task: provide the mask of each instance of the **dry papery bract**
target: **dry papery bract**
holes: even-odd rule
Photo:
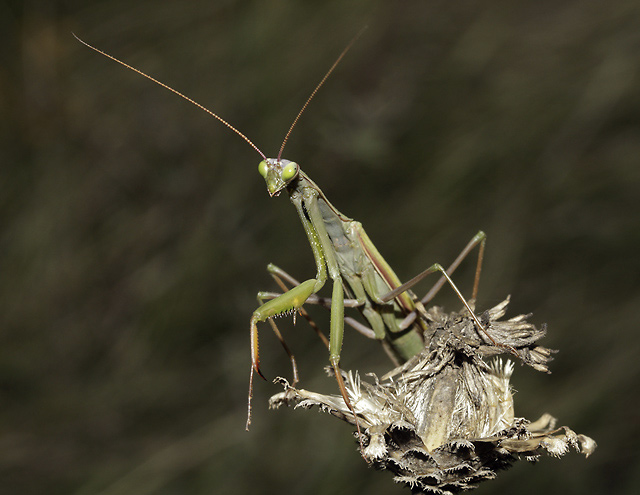
[[[474,488],[478,482],[494,478],[499,470],[507,468],[520,457],[533,462],[543,454],[560,457],[571,448],[588,456],[594,451],[596,444],[590,437],[577,434],[567,427],[556,427],[556,419],[547,413],[534,422],[515,416],[512,391],[509,381],[514,369],[514,362],[495,357],[488,363],[484,359],[506,353],[504,346],[512,346],[521,361],[539,371],[548,372],[547,364],[555,352],[534,343],[546,334],[545,328],[539,329],[527,321],[528,314],[501,321],[509,303],[508,299],[480,315],[480,321],[496,343],[492,342],[484,332],[478,330],[468,312],[444,313],[439,307],[432,307],[428,312],[429,327],[425,336],[426,346],[422,352],[380,379],[372,373],[370,383],[361,379],[358,372],[343,372],[349,396],[363,434],[364,445],[363,456],[376,467],[394,472],[396,481],[409,485],[415,494],[430,493],[447,494]],[[272,409],[284,405],[306,408],[316,406],[351,424],[355,424],[354,418],[341,396],[320,394],[292,387],[283,379],[279,379],[286,389],[270,399]]]

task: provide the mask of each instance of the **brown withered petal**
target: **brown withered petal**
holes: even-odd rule
[[[512,392],[509,382],[514,368],[513,362],[495,358],[488,364],[483,358],[506,352],[502,345],[511,346],[524,363],[540,371],[548,372],[547,364],[553,352],[534,343],[545,334],[545,329],[536,329],[523,315],[502,321],[509,298],[481,315],[481,321],[497,346],[482,332],[478,331],[471,317],[465,311],[446,314],[436,307],[428,311],[430,323],[424,351],[380,379],[371,374],[372,383],[361,380],[358,372],[343,373],[351,402],[364,437],[363,456],[377,467],[394,472],[396,481],[408,484],[414,493],[454,493],[473,488],[478,482],[494,478],[499,470],[508,468],[519,457],[533,462],[544,453],[557,457],[564,455],[571,447],[589,457],[597,445],[591,438],[577,434],[567,427],[555,428],[555,419],[547,413],[535,422],[515,417]],[[291,387],[285,380],[280,379],[286,390],[273,396],[270,401],[271,408],[288,405],[305,408],[316,406],[351,424],[355,424],[354,418],[341,396],[320,394]]]

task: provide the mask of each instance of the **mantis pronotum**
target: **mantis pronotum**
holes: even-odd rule
[[[345,320],[344,305],[358,307],[368,326],[347,317],[346,322],[367,336],[382,341],[386,349],[398,364],[404,362],[419,352],[424,346],[422,335],[425,328],[425,305],[446,282],[450,285],[471,315],[477,327],[493,344],[498,345],[485,329],[472,308],[452,281],[450,275],[471,250],[479,246],[478,259],[472,299],[476,297],[486,235],[479,231],[447,270],[436,263],[406,283],[402,283],[368,237],[361,224],[340,213],[327,199],[319,187],[302,171],[297,163],[281,158],[286,142],[302,114],[316,93],[358,37],[345,48],[305,102],[286,134],[276,158],[269,158],[245,135],[221,117],[183,94],[135,68],[77,38],[81,43],[183,98],[208,113],[246,141],[263,158],[257,169],[266,182],[268,193],[273,198],[285,190],[297,211],[311,247],[317,270],[316,276],[301,283],[279,295],[259,294],[260,300],[269,299],[257,308],[250,319],[251,364],[248,407],[247,430],[251,419],[251,401],[254,372],[263,377],[259,364],[258,337],[258,324],[281,314],[300,311],[304,303],[319,300],[315,295],[330,278],[332,282],[332,298],[324,303],[331,308],[329,348],[329,359],[334,371],[342,397],[353,413],[339,366]],[[430,273],[441,273],[441,278],[420,301],[409,289]],[[274,276],[286,278],[286,273],[271,265],[269,269]],[[294,379],[297,375],[293,356],[289,352],[294,368]]]

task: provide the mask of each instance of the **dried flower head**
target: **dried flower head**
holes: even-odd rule
[[[575,433],[567,427],[556,428],[554,418],[547,413],[535,422],[515,417],[512,392],[509,381],[514,369],[513,362],[495,358],[488,364],[484,359],[504,352],[503,345],[511,346],[525,364],[545,373],[553,352],[534,343],[545,334],[545,328],[537,329],[527,321],[528,314],[502,321],[509,299],[480,315],[482,323],[499,346],[490,341],[483,332],[478,332],[473,320],[465,311],[448,314],[435,306],[428,311],[429,325],[425,349],[402,366],[391,371],[380,380],[372,374],[373,384],[362,380],[357,372],[344,373],[350,399],[364,436],[363,456],[377,467],[394,472],[396,481],[408,484],[414,493],[432,493],[447,494],[473,488],[477,482],[494,478],[498,470],[507,468],[519,457],[533,462],[543,453],[558,457],[566,453],[570,447],[589,456],[597,445],[590,437]],[[273,396],[269,406],[293,405],[305,408],[316,406],[351,424],[355,424],[354,418],[341,396],[325,395],[291,387],[285,380],[280,379],[286,390]]]

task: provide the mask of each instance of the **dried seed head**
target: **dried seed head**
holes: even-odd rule
[[[423,352],[379,380],[374,374],[372,383],[361,380],[358,372],[343,373],[350,400],[365,437],[364,457],[379,468],[393,471],[396,481],[408,484],[415,493],[454,493],[474,487],[477,482],[494,478],[498,470],[507,468],[520,457],[532,461],[545,453],[558,457],[565,454],[571,447],[587,456],[597,447],[591,438],[576,434],[567,427],[555,428],[555,419],[547,414],[532,423],[522,418],[516,418],[509,381],[514,369],[513,363],[496,358],[487,364],[483,358],[501,353],[504,349],[487,341],[483,333],[478,332],[471,317],[466,312],[446,314],[438,308],[431,308],[428,313],[430,319],[428,343]],[[507,344],[515,348],[522,361],[535,369],[548,372],[547,364],[553,351],[534,344],[545,334],[545,329],[536,329],[523,315],[502,321],[509,299],[481,315],[483,323],[498,345]],[[308,408],[314,405],[354,425],[354,417],[340,396],[329,396],[290,387],[286,381],[281,379],[286,391],[271,397],[270,407],[285,405]]]

